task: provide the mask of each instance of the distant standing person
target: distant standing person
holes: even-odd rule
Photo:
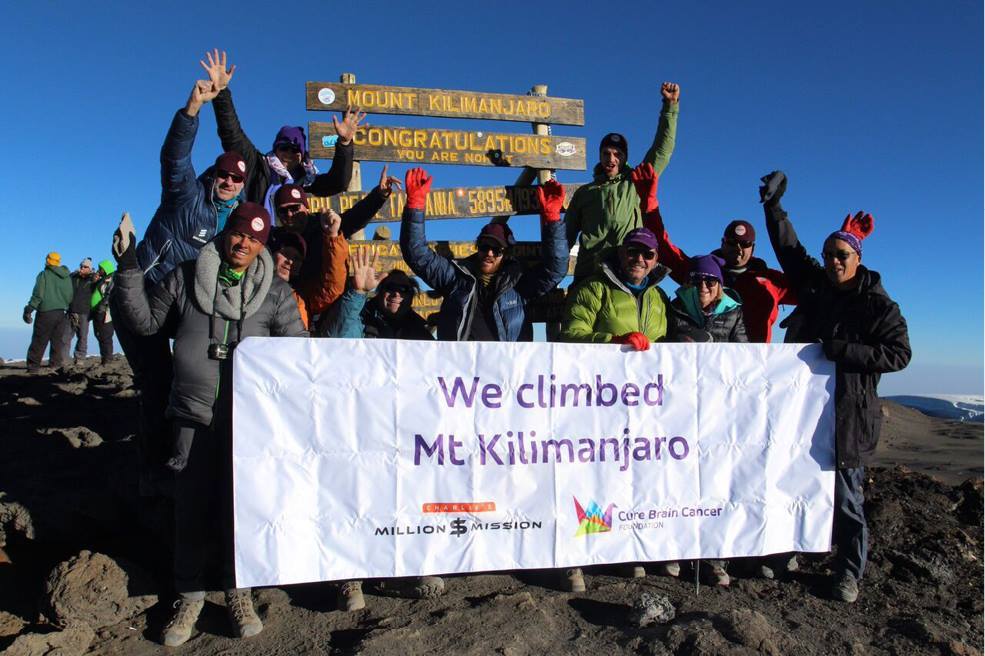
[[[27,373],[35,373],[39,371],[44,353],[50,342],[49,366],[56,368],[64,367],[67,324],[66,313],[72,301],[74,291],[68,268],[61,265],[61,255],[56,252],[51,252],[46,256],[45,267],[37,276],[30,300],[24,309],[23,316],[25,323],[32,324],[32,315],[36,310],[37,316],[33,318],[34,325],[31,343],[27,352]]]
[[[629,232],[644,225],[639,200],[630,176],[633,169],[627,164],[629,151],[626,137],[617,133],[608,133],[599,144],[599,163],[595,165],[593,181],[579,188],[572,196],[565,215],[566,233],[569,248],[579,243],[579,251],[573,279],[578,282],[598,271],[601,263],[613,255]],[[651,165],[658,177],[667,166],[674,150],[679,106],[680,86],[674,83],[664,82],[661,87],[663,102],[654,140],[642,161]]]
[[[66,344],[65,348],[66,356],[71,350],[71,343],[73,334],[76,340],[74,358],[75,365],[79,365],[86,356],[89,329],[91,297],[95,287],[96,279],[93,273],[92,258],[86,257],[81,262],[78,269],[70,274],[74,291],[68,314],[70,327],[66,334]]]
[[[96,280],[95,288],[90,299],[90,314],[95,335],[99,345],[101,364],[106,365],[111,361],[113,353],[113,338],[114,330],[109,305],[111,295],[114,282],[115,264],[112,260],[104,260],[99,263],[98,268],[95,274]]]
[[[882,286],[880,275],[862,265],[862,242],[875,228],[872,216],[861,212],[846,218],[840,230],[831,233],[823,243],[822,264],[808,254],[780,202],[788,182],[783,172],[775,171],[764,177],[760,192],[770,239],[781,267],[797,293],[799,305],[787,320],[786,343],[822,343],[826,357],[835,363],[835,438],[836,460],[833,542],[838,547],[831,596],[849,603],[856,601],[867,558],[868,529],[864,513],[864,464],[873,454],[878,442],[882,418],[877,389],[881,374],[904,369],[912,358],[907,326],[899,308]]]

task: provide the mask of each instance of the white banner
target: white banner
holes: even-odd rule
[[[234,367],[234,437],[235,557],[237,584],[244,587],[364,578],[759,555],[789,551],[820,552],[830,549],[834,475],[834,368],[817,345],[659,344],[644,352],[628,352],[614,345],[539,343],[512,344],[282,338],[248,338],[236,348]]]

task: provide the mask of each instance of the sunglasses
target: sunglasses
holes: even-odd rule
[[[477,251],[481,254],[487,253],[491,253],[494,257],[498,257],[504,254],[504,248],[500,246],[489,243],[481,243],[476,245]]]
[[[854,253],[854,251],[841,250],[837,251],[828,251],[826,250],[822,252],[822,260],[835,259],[841,262],[847,261]]]
[[[294,154],[297,154],[301,152],[301,150],[296,144],[290,143],[280,143],[275,148],[276,151],[288,151]]]
[[[700,277],[692,277],[691,282],[693,286],[698,287],[704,286],[709,288],[713,288],[719,284],[718,278]]]
[[[218,171],[216,177],[219,179],[229,179],[235,183],[240,183],[244,181],[244,177],[227,171]]]
[[[657,255],[656,251],[651,249],[642,249],[629,247],[626,252],[629,259],[634,259],[637,257],[641,257],[647,261],[651,261],[655,259]]]
[[[754,245],[754,241],[747,241],[732,239],[726,239],[725,242],[727,244],[738,247],[743,249],[750,248]]]
[[[402,297],[406,297],[412,295],[412,289],[407,286],[399,285],[401,286],[384,286],[383,291],[384,293],[397,294],[401,295]]]
[[[289,216],[301,212],[303,208],[303,206],[299,204],[295,205],[285,205],[278,208],[277,212],[282,215]]]

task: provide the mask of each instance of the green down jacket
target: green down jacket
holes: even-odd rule
[[[58,266],[46,265],[45,269],[38,274],[28,306],[33,309],[40,312],[55,310],[68,310],[74,295],[74,289],[68,268],[64,266]]]
[[[591,276],[569,291],[563,319],[561,340],[567,342],[587,342],[604,343],[611,342],[613,337],[633,332],[642,332],[652,341],[668,341],[668,331],[672,332],[673,324],[668,322],[670,311],[670,301],[658,284],[668,272],[668,268],[658,265],[649,275],[645,291],[638,297],[618,278],[613,269],[615,264],[606,262],[601,265],[601,271]]]
[[[643,226],[639,198],[630,177],[632,169],[629,165],[624,165],[622,171],[613,178],[607,178],[596,164],[593,181],[578,188],[572,196],[565,214],[566,232],[569,248],[578,242],[579,248],[574,277],[577,282],[597,271],[601,263],[606,260],[631,230]],[[669,164],[675,144],[679,104],[665,102],[662,107],[655,139],[641,162],[650,162],[658,176]]]

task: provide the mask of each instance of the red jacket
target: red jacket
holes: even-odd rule
[[[763,260],[752,257],[743,272],[737,274],[728,270],[723,270],[726,285],[738,293],[741,299],[747,335],[750,342],[769,343],[771,336],[771,329],[777,318],[780,304],[795,305],[796,301],[795,292],[781,271],[768,268]],[[658,243],[658,261],[671,269],[671,278],[680,284],[688,283],[691,266],[691,260],[682,250],[672,243],[663,223],[659,208],[644,217],[644,226],[656,235]],[[716,249],[713,254],[721,256],[720,250]]]

